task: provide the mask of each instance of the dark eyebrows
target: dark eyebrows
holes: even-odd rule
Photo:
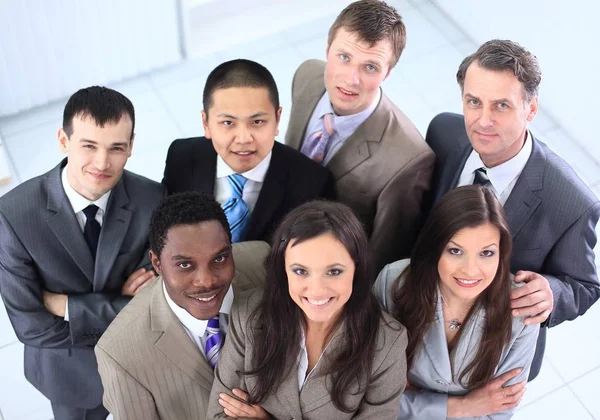
[[[192,257],[182,254],[172,255],[171,259],[175,261],[188,260],[193,259]],[[227,252],[231,252],[231,245],[226,245],[221,249],[215,253],[214,253],[213,257],[215,257]]]
[[[492,243],[483,247],[482,248],[482,249],[491,247],[492,246],[499,246],[495,243],[496,242]],[[463,246],[459,244],[452,240],[448,241],[452,243],[456,246],[460,248],[463,248]]]
[[[253,114],[248,117],[250,119],[254,119],[260,117],[268,116],[269,114],[268,112],[264,111],[260,111],[258,112]],[[222,118],[232,119],[235,120],[241,119],[244,117],[237,117],[229,114],[223,113],[217,115],[217,117]]]
[[[116,146],[122,147],[126,147],[129,145],[129,141],[124,141],[126,142],[116,142],[112,143],[110,147],[118,147]],[[82,138],[79,141],[79,142],[88,144],[97,145],[99,144],[95,141],[90,139]]]

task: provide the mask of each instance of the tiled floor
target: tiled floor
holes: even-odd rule
[[[279,140],[284,138],[291,106],[291,81],[297,65],[309,58],[324,58],[327,31],[335,16],[317,16],[313,21],[257,41],[220,51],[113,86],[129,97],[136,107],[136,140],[134,153],[127,165],[128,169],[157,180],[161,179],[167,147],[174,138],[202,134],[200,115],[203,84],[210,70],[221,61],[236,57],[250,58],[262,63],[272,71],[279,86],[283,112]],[[404,17],[408,30],[408,45],[397,67],[384,84],[385,93],[414,121],[423,134],[432,117],[442,111],[461,111],[459,91],[453,78],[460,60],[477,47],[427,0],[390,0]],[[519,420],[548,419],[600,419],[600,401],[595,394],[600,384],[600,341],[596,328],[600,318],[600,306],[595,306],[581,319],[561,325],[549,331],[546,360],[540,377],[530,384],[520,408],[514,418]],[[0,196],[18,183],[51,169],[62,158],[55,139],[60,122],[65,100],[9,118],[0,119],[0,132],[9,156],[13,174],[13,184],[0,187]],[[2,306],[0,304],[0,420],[49,420],[52,416],[49,404],[23,377],[22,345],[18,343]],[[572,141],[567,133],[545,114],[542,108],[531,129],[570,163],[600,197],[600,166]]]

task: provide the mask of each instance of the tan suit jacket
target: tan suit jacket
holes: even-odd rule
[[[104,390],[103,403],[116,420],[204,420],[214,376],[213,370],[167,304],[162,288],[163,279],[159,277],[154,283],[146,287],[122,310],[103,335],[95,348],[99,370]],[[237,272],[232,283],[234,290],[234,301],[241,292],[263,285],[266,275],[263,262],[269,248],[264,242],[245,242],[233,244],[233,254]]]
[[[421,202],[424,192],[429,190],[434,161],[433,153],[411,121],[382,92],[381,99],[371,116],[360,126],[326,165],[334,177],[337,200],[350,206],[359,216],[365,225],[369,236],[377,272],[386,264],[409,255],[420,226]],[[286,137],[287,144],[299,150],[302,145],[308,123],[319,101],[325,92],[324,78],[325,62],[318,60],[308,60],[299,67],[294,77],[292,89],[292,110]]]
[[[365,380],[359,390],[357,381],[351,385],[346,397],[346,403],[352,407],[358,407],[354,413],[348,413],[338,410],[332,402],[330,393],[331,377],[323,374],[328,366],[328,357],[344,344],[344,325],[341,326],[331,339],[320,361],[306,380],[301,391],[299,391],[298,366],[294,367],[273,395],[269,396],[261,405],[275,419],[331,420],[358,419],[396,420],[399,410],[401,396],[406,384],[406,356],[407,336],[406,329],[389,315],[384,313],[377,336],[376,348],[372,365],[371,378],[365,389]],[[207,419],[227,418],[218,402],[218,395],[222,392],[231,394],[231,389],[235,387],[246,391],[254,389],[257,380],[253,377],[240,375],[236,372],[255,368],[251,363],[253,358],[252,331],[260,326],[247,322],[250,315],[261,302],[262,289],[250,291],[246,300],[239,299],[232,310],[229,334],[215,372],[215,379],[210,397]]]

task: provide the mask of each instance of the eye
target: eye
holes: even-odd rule
[[[253,123],[255,125],[261,125],[265,123],[265,120],[254,120]]]
[[[224,121],[220,123],[223,124],[223,125],[228,127],[233,125],[233,122],[231,121]]]
[[[483,255],[485,257],[491,257],[495,255],[495,252],[490,250],[485,250],[480,254]]]
[[[227,256],[225,255],[219,255],[221,256],[217,256],[214,260],[215,263],[220,264],[218,263],[223,263],[227,258]]]
[[[327,272],[328,277],[329,276],[337,276],[341,274],[342,272],[342,270],[338,269],[332,269]]]
[[[498,106],[497,107],[502,110],[508,108],[508,105],[505,103],[500,103],[496,105]]]
[[[111,150],[120,152],[125,150],[121,147],[113,147]]]
[[[297,269],[293,269],[292,272],[296,274],[296,275],[303,276],[307,274],[307,271],[303,269],[299,268],[295,268]]]
[[[375,72],[377,68],[375,66],[371,65],[369,65],[365,66],[365,67],[367,71],[373,73],[371,72]]]
[[[469,105],[473,106],[477,106],[479,105],[479,101],[475,99],[469,99],[468,102]]]
[[[462,251],[460,249],[456,248],[449,248],[448,251],[449,254],[454,255],[462,255]]]
[[[349,61],[349,57],[348,56],[344,54],[340,54],[339,56],[341,61],[345,62]]]
[[[187,269],[191,267],[191,263],[187,262],[180,262],[182,263],[178,263],[177,266],[183,269]]]
[[[95,149],[95,146],[90,144],[86,144],[82,147],[89,149]]]

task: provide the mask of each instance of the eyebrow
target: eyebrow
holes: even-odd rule
[[[504,103],[502,102],[513,104],[513,103],[510,99],[506,98],[502,98],[492,101],[495,103]],[[463,95],[469,99],[473,99],[477,100],[481,102],[481,99],[469,93],[465,93],[465,95]]]
[[[482,248],[482,249],[487,248],[492,246],[496,246],[498,245],[494,242],[490,244],[483,247]],[[450,242],[457,246],[458,247],[463,248],[463,246],[457,243],[452,240],[448,241]]]
[[[370,59],[366,61],[365,64],[370,64],[378,67],[382,67],[382,65],[383,61],[382,61]],[[338,47],[337,50],[338,52],[348,56],[351,57],[353,55],[346,50],[345,51],[342,47]]]
[[[90,139],[82,138],[79,141],[82,143],[92,144],[94,145],[98,145],[98,142],[95,141]],[[111,143],[111,147],[118,146],[122,146],[126,147],[129,143],[129,141],[124,141],[126,142],[115,142]]]
[[[264,116],[268,116],[269,114],[268,112],[262,111],[256,112],[258,113],[253,114],[248,117],[247,118],[251,119]],[[240,117],[224,113],[220,114],[216,116],[222,118],[235,119],[240,119]]]
[[[176,261],[183,260],[187,260],[192,259],[192,257],[182,254],[178,254],[171,257],[172,260]],[[213,257],[215,257],[222,254],[226,252],[230,252],[232,248],[228,245],[213,254]]]
[[[347,268],[346,265],[345,265],[341,263],[334,263],[324,267],[330,269],[331,268],[336,267]],[[287,265],[290,267],[294,266],[304,268],[306,268],[303,264],[294,262]]]

